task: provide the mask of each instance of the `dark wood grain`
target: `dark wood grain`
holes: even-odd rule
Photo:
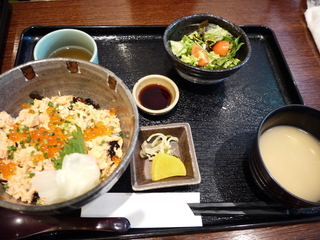
[[[93,0],[62,0],[60,1],[46,1],[12,2],[12,15],[5,47],[4,56],[2,62],[1,73],[13,67],[21,34],[24,29],[34,25],[166,25],[178,18],[187,15],[198,13],[212,13],[228,19],[239,25],[264,25],[270,27],[275,33],[293,76],[304,100],[306,105],[320,109],[320,55],[305,22],[304,15],[306,0],[244,0],[240,1],[236,0],[147,0]],[[266,239],[320,239],[320,222],[312,222],[312,223],[262,228],[198,234],[185,236],[170,236],[150,239]]]

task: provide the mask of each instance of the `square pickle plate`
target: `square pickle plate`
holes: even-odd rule
[[[198,184],[201,182],[201,178],[197,161],[190,125],[187,123],[173,123],[175,124],[170,124],[151,126],[140,127],[140,130],[136,147],[133,154],[133,158],[130,166],[131,174],[131,179],[132,189],[136,191],[140,191],[163,188]],[[140,157],[141,144],[150,136],[156,133],[161,133],[165,135],[170,135],[178,138],[179,142],[172,141],[171,146],[173,150],[173,154],[179,157],[186,167],[187,172],[186,176],[171,177],[157,181],[152,181],[151,176],[151,168],[152,162],[145,158]]]

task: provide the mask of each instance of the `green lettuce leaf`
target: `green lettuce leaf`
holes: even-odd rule
[[[199,27],[199,31],[195,31],[188,35],[184,35],[180,41],[169,41],[170,46],[173,53],[176,56],[182,61],[193,66],[199,67],[197,58],[191,54],[192,50],[192,46],[196,44],[200,46],[205,54],[209,57],[210,61],[207,65],[200,67],[207,69],[223,69],[232,67],[238,65],[241,61],[235,57],[236,53],[244,43],[240,43],[240,36],[235,38],[226,30],[217,25],[210,24],[212,25],[205,25],[205,28]],[[230,50],[226,56],[221,56],[213,51],[212,50],[213,45],[217,42],[222,40],[229,41],[230,45]]]
[[[86,154],[86,150],[85,143],[81,128],[80,127],[76,125],[76,130],[72,132],[72,138],[68,139],[67,142],[62,151],[59,151],[59,158],[56,158],[52,159],[53,162],[56,169],[61,169],[62,167],[62,163],[65,156],[70,154],[75,153]]]

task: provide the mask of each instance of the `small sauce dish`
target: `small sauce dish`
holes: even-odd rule
[[[148,114],[153,115],[162,115],[167,113],[173,109],[177,103],[179,98],[179,90],[175,83],[169,78],[161,75],[154,74],[152,75],[148,75],[138,80],[134,86],[132,91],[134,99],[139,109]]]

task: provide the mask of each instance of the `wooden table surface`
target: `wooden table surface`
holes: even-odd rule
[[[1,73],[13,67],[21,33],[25,29],[34,25],[167,25],[177,18],[196,13],[211,13],[226,18],[239,25],[264,25],[270,27],[275,33],[296,83],[306,105],[320,109],[320,55],[305,22],[304,13],[306,9],[306,0],[190,0],[75,0],[56,0],[52,1],[39,1],[11,2],[12,12],[8,35],[6,41],[4,56],[2,60]],[[320,239],[320,222],[311,222],[311,223],[283,226],[275,226],[263,228],[248,229],[209,233],[194,234],[190,235],[161,237],[161,239]]]

